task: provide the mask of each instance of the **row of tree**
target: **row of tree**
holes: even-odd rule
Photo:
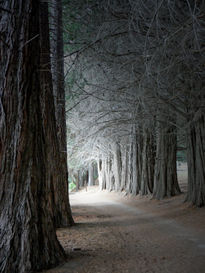
[[[65,107],[63,77],[63,63],[58,61],[63,57],[61,5],[61,0],[52,0],[52,25],[53,36],[57,39],[52,39],[52,76],[51,74],[48,11],[48,1],[24,0],[2,0],[0,4],[0,273],[25,273],[37,271],[57,264],[65,259],[65,254],[56,237],[56,227],[69,226],[73,224],[68,197],[66,140],[65,135]]]
[[[70,156],[69,165],[78,169],[92,161],[98,162],[100,189],[123,190],[133,194],[151,194],[158,199],[180,193],[176,171],[176,156],[177,150],[186,149],[188,168],[188,188],[187,201],[198,206],[205,206],[205,174],[204,170],[205,156],[205,112],[204,65],[205,57],[204,30],[205,18],[204,13],[205,5],[204,1],[174,1],[132,0],[128,1],[120,0],[104,0],[102,1],[73,1],[65,6],[65,33],[67,53],[66,58],[66,67],[69,72],[66,80],[69,100],[67,108],[67,118],[69,138],[68,145]]]

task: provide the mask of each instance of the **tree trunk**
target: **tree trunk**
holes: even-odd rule
[[[84,169],[83,176],[83,187],[87,188],[86,189],[87,192],[88,181],[89,177],[89,173],[87,169],[85,171]]]
[[[79,187],[80,183],[79,185],[80,179],[80,170],[78,170],[77,173],[76,186],[76,190],[77,192],[80,188],[80,185]]]
[[[91,162],[89,165],[89,173],[88,186],[93,186],[94,184],[94,170],[93,165]]]
[[[99,159],[98,164],[99,181],[99,189],[101,190],[106,189],[106,182],[105,167],[105,159],[103,158],[104,159]]]
[[[204,206],[205,204],[205,114],[203,111],[198,119],[198,120],[191,124],[187,136],[187,152],[188,174],[188,189],[187,196],[186,200],[199,207]]]
[[[84,170],[80,169],[79,174],[79,188],[83,187],[83,171]]]
[[[142,162],[142,166],[141,181],[141,185],[140,194],[143,195],[150,194],[153,192],[154,178],[154,168],[155,156],[154,141],[152,133],[145,127],[144,126],[143,135],[143,143]]]
[[[164,124],[160,124],[159,127],[157,141],[156,162],[155,167],[154,188],[153,193],[153,197],[157,199],[161,199],[167,197],[173,196],[181,193],[178,183],[176,168],[176,152],[177,148],[176,129],[173,125],[165,125],[163,129]]]
[[[107,190],[111,190],[111,186],[110,173],[110,168],[111,160],[110,155],[106,158],[105,163],[105,181],[106,181],[105,185]]]
[[[40,74],[40,51],[39,34],[40,30],[39,21],[39,2],[30,0],[8,1],[2,1],[0,6],[12,12],[1,11],[0,22],[1,42],[3,39],[6,43],[1,43],[1,64],[0,71],[1,75],[0,88],[0,160],[1,164],[0,175],[1,182],[0,187],[0,272],[9,273],[27,273],[31,271],[35,271],[55,265],[64,259],[64,253],[62,248],[56,238],[53,216],[53,204],[51,184],[51,177],[49,180],[50,167],[48,163],[50,159],[47,152],[47,139],[44,128],[46,122],[50,117],[46,116],[42,117],[46,112],[41,110],[41,106],[46,104],[42,101],[46,98],[41,94],[45,87],[41,85]]]
[[[139,126],[138,129],[136,136],[136,143],[137,141],[136,150],[136,154],[137,154],[136,158],[137,168],[136,166],[137,178],[137,182],[136,191],[137,195],[139,193],[141,188],[142,169],[142,165],[143,159],[142,161],[143,147],[143,136],[141,132],[141,128]]]
[[[132,186],[133,186],[132,184],[133,180],[132,182],[133,172],[133,144],[131,139],[130,144],[128,150],[128,157],[127,168],[126,185],[126,191],[127,193],[131,193],[132,191]]]
[[[132,195],[136,195],[138,194],[140,189],[141,175],[141,159],[139,160],[140,155],[141,157],[141,152],[139,151],[139,147],[141,143],[138,143],[137,140],[139,141],[140,140],[140,136],[138,135],[137,137],[137,133],[135,128],[134,127],[133,134],[133,159],[132,166],[133,164],[132,181]]]
[[[97,164],[95,161],[93,166],[94,170],[94,184],[98,185],[97,184],[96,181],[97,183],[98,173],[98,169]]]
[[[54,100],[55,114],[57,133],[57,139],[59,147],[59,162],[57,171],[59,175],[58,177],[58,181],[55,188],[56,192],[55,192],[57,212],[56,223],[57,227],[63,227],[74,224],[69,203],[68,182],[67,152],[66,126],[65,105],[64,73],[64,57],[62,25],[62,4],[61,0],[51,0],[52,24],[52,37],[51,42],[52,62],[52,68],[53,90]],[[42,21],[47,21],[48,15],[44,14]],[[47,38],[49,43],[49,35]],[[46,31],[49,33],[49,30]]]
[[[121,150],[122,164],[122,171],[121,182],[121,186],[120,190],[122,191],[126,189],[126,183],[128,168],[128,149],[126,144],[124,145],[123,145]]]
[[[113,170],[115,185],[115,190],[118,191],[120,190],[121,180],[121,171],[122,167],[121,158],[120,145],[118,143],[114,143],[112,146],[113,154]]]

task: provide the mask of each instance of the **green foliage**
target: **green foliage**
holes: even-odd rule
[[[186,162],[187,161],[186,152],[187,151],[178,151],[177,154],[177,161]]]
[[[83,47],[90,38],[92,34],[92,31],[90,25],[93,15],[91,17],[89,6],[95,3],[95,1],[91,0],[92,1],[76,0],[64,0],[63,3],[63,15],[64,37],[64,47],[65,52],[73,52],[78,50]]]
[[[69,177],[68,179],[69,185],[69,191],[71,191],[75,189],[76,187],[76,185],[73,180]]]

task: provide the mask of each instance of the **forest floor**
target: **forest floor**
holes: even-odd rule
[[[68,229],[59,229],[57,232],[58,237],[68,256],[68,261],[62,265],[53,269],[42,272],[46,273],[136,273],[205,273],[205,208],[194,208],[183,202],[185,195],[184,193],[178,196],[171,198],[167,198],[161,201],[152,200],[148,197],[138,197],[124,196],[117,193],[104,191],[100,193],[96,187],[92,187],[87,190],[83,190],[76,193],[71,193],[70,198],[73,214],[76,225]],[[182,190],[186,192],[186,172],[183,165],[179,169],[178,176]]]

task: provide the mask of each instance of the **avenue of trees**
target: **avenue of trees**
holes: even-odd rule
[[[69,202],[67,183],[68,179],[67,152],[70,175],[76,176],[81,184],[85,178],[90,186],[94,184],[98,168],[99,189],[122,191],[135,195],[150,195],[154,198],[160,199],[181,193],[177,178],[176,167],[177,151],[185,150],[188,166],[188,190],[186,200],[199,207],[205,205],[205,26],[205,0],[61,0],[0,0],[0,273],[29,273],[54,266],[65,259],[65,254],[56,237],[56,228],[74,225]]]
[[[188,164],[188,191],[186,200],[197,206],[205,206],[205,85],[204,81],[205,45],[204,41],[205,29],[205,1],[177,1],[131,0],[75,1],[65,2],[64,10],[65,14],[64,28],[65,32],[66,55],[65,59],[66,69],[67,116],[68,132],[69,166],[75,169],[78,174],[80,169],[88,169],[91,162],[97,162],[98,166],[100,188],[144,195],[149,194],[158,199],[175,195],[181,192],[177,181],[176,164],[177,151],[185,150]]]

